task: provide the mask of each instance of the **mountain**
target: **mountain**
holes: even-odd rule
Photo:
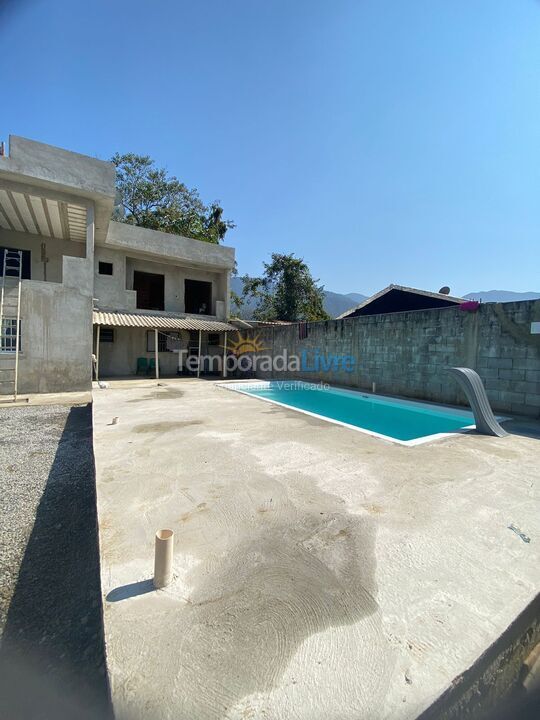
[[[334,318],[351,308],[359,304],[367,297],[359,293],[340,294],[324,290],[324,306],[327,313]],[[240,315],[243,319],[251,319],[257,303],[252,298],[243,305]],[[241,296],[243,287],[242,279],[239,277],[231,277],[231,290]]]
[[[358,293],[352,293],[344,294],[324,290],[324,306],[327,313],[334,318],[361,303],[368,296]],[[540,299],[540,293],[534,292],[515,292],[503,290],[492,290],[486,291],[473,292],[463,296],[463,297],[470,300],[480,300],[483,302],[511,302],[523,300],[529,300]],[[252,298],[244,304],[240,314],[243,319],[251,319],[256,306],[256,302]],[[243,284],[241,277],[231,277],[231,289],[240,296],[242,293]]]
[[[509,302],[540,299],[540,293],[532,292],[515,292],[503,290],[492,290],[488,291],[482,291],[470,293],[464,296],[465,299],[476,300],[484,302]]]
[[[252,319],[257,302],[252,298],[250,298],[245,300],[239,313],[231,300],[231,315],[237,315],[243,319],[247,320]],[[230,282],[230,290],[241,297],[243,290],[243,282],[240,276],[232,276]]]
[[[346,295],[324,290],[324,306],[327,313],[332,317],[336,317],[359,304],[367,297],[358,293],[350,293]]]
[[[358,293],[349,293],[344,296],[352,299],[355,304],[359,304],[369,297]]]

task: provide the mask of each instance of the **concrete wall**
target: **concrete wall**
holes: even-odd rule
[[[165,310],[180,313],[184,312],[184,278],[213,282],[213,313],[222,314],[226,304],[229,270],[215,268],[215,272],[180,266],[173,263],[160,263],[146,257],[129,257],[125,251],[101,246],[86,248],[84,244],[16,232],[0,230],[0,244],[10,247],[31,250],[31,281],[23,281],[21,296],[21,328],[22,352],[19,358],[19,393],[59,392],[91,388],[92,318],[92,298],[97,298],[99,307],[132,310],[136,309],[136,293],[132,289],[134,270],[165,274]],[[100,343],[102,374],[120,376],[135,373],[137,357],[153,357],[153,353],[147,351],[146,331],[142,329],[115,328],[115,343]],[[179,362],[176,353],[159,353],[162,374],[175,374]],[[98,275],[99,260],[113,263],[113,276]],[[47,242],[47,282],[43,281],[43,265],[41,261],[41,242]],[[14,368],[14,354],[0,355],[0,368]],[[0,387],[0,393],[10,392],[12,385]],[[16,299],[8,294],[11,306],[16,307]]]
[[[99,351],[99,377],[126,376],[135,374],[138,357],[154,358],[153,353],[147,351],[147,330],[143,328],[134,328],[114,327],[114,342],[100,342]],[[163,374],[175,374],[177,365],[177,355],[171,352],[159,353],[160,369]],[[96,346],[94,336],[94,348]]]
[[[91,388],[91,317],[92,301],[91,294],[56,283],[25,280],[21,285],[21,352],[19,356],[19,379],[18,388],[20,393],[40,393],[85,390]],[[0,368],[14,368],[14,354],[0,354]],[[0,393],[13,391],[10,387],[0,388]],[[10,290],[8,296],[14,295],[14,290]]]
[[[133,288],[133,269],[165,274],[165,311],[184,313],[184,282],[185,278],[212,282],[212,312],[207,313],[223,321],[228,318],[230,310],[229,285],[230,273],[234,266],[234,248],[217,245],[122,223],[111,222],[105,244],[100,242],[96,248],[96,261],[126,258],[124,290]],[[134,307],[132,298],[124,293],[119,284],[97,274],[96,264],[96,293],[103,307],[107,300],[107,307],[129,309]]]
[[[131,310],[136,309],[136,294],[133,290],[133,270],[163,273],[165,277],[166,311],[184,312],[184,278],[211,281],[213,286],[213,312],[222,320],[227,316],[229,305],[228,288],[229,274],[234,265],[234,249],[110,221],[115,191],[115,169],[112,164],[12,135],[9,156],[0,158],[0,182],[15,191],[62,202],[74,203],[87,209],[87,243],[77,243],[0,229],[0,244],[14,248],[31,250],[31,280],[23,280],[21,298],[21,330],[22,352],[19,358],[19,393],[54,392],[88,389],[91,385],[92,321],[92,301],[96,296],[100,307]],[[119,342],[103,350],[103,364],[109,363],[111,373],[126,374],[134,372],[137,357],[147,355],[145,330],[117,329]],[[162,364],[166,373],[175,372],[177,357],[174,353],[163,353]],[[114,276],[102,276],[97,273],[99,259],[114,263]],[[13,368],[15,361],[14,353],[0,354],[0,369]],[[48,258],[46,279],[41,258],[41,242],[46,242],[46,253]],[[0,393],[10,392],[12,388],[2,385]]]
[[[212,282],[212,306],[207,313],[210,317],[215,315],[215,306],[216,300],[225,300],[221,293],[220,277],[217,273],[209,272],[199,269],[194,269],[148,261],[144,259],[128,257],[126,265],[127,280],[130,289],[133,289],[133,271],[139,271],[165,275],[165,311],[185,313],[184,294],[184,279],[189,279]]]
[[[97,307],[102,308],[132,310],[136,310],[136,293],[132,290],[128,290],[128,285],[126,278],[126,253],[108,248],[96,247],[95,251],[94,274],[94,295]],[[100,275],[98,271],[100,261],[113,263],[113,276]],[[129,287],[133,287],[131,282]]]
[[[0,246],[6,246],[14,249],[31,250],[31,279],[58,283],[62,283],[63,263],[63,256],[71,256],[80,258],[85,257],[85,247],[84,243],[75,242],[7,230],[0,228]],[[41,260],[41,243],[45,243],[48,261],[45,269],[44,264]],[[4,258],[0,258],[1,263]]]
[[[9,156],[0,157],[0,179],[5,178],[11,182],[23,183],[26,187],[20,189],[33,192],[40,187],[47,196],[54,197],[56,192],[66,192],[71,196],[75,195],[87,202],[83,204],[93,204],[95,211],[95,234],[98,241],[104,240],[107,236],[115,195],[115,168],[112,163],[101,160],[17,136],[11,135],[9,142]]]
[[[317,351],[322,354],[351,355],[356,359],[354,371],[300,372],[295,375],[313,381],[370,389],[372,382],[376,382],[377,392],[451,404],[465,404],[465,397],[454,382],[445,376],[444,368],[451,366],[466,366],[477,370],[483,381],[493,407],[499,411],[539,417],[540,413],[540,335],[531,335],[531,322],[540,320],[540,300],[500,304],[482,304],[477,313],[468,313],[456,308],[452,308],[370,316],[308,324],[308,337],[300,341],[298,325],[278,326],[250,331],[248,335],[258,335],[275,356],[286,348],[289,354],[300,354],[305,350],[308,363],[312,365]],[[257,377],[279,377],[280,373],[258,372]]]
[[[184,292],[184,279],[200,280],[212,283],[212,305],[207,314],[225,321],[228,304],[229,270],[219,270],[211,271],[201,268],[189,267],[171,262],[161,262],[145,257],[135,257],[119,250],[98,246],[95,253],[95,297],[100,308],[121,309],[131,310],[136,309],[136,294],[133,290],[133,272],[138,271],[165,275],[165,312],[185,313]],[[98,271],[100,261],[113,263],[113,276],[100,275]]]
[[[94,249],[92,226],[93,209],[89,209],[89,231],[86,244],[72,242],[15,232],[3,232],[0,241],[11,247],[32,250],[31,268],[32,278],[43,276],[43,266],[39,259],[41,241],[47,242],[47,281],[33,279],[21,281],[21,351],[19,356],[18,393],[40,393],[85,390],[91,388],[92,321]],[[17,287],[12,280],[5,290],[4,317],[16,317]],[[12,371],[2,379],[12,378],[15,361],[15,353],[0,353],[0,368]],[[12,383],[1,383],[0,394],[12,393]]]
[[[77,190],[84,196],[94,198],[95,193],[107,197],[114,198],[115,184],[115,168],[112,163],[18,136],[10,136],[9,156],[3,158],[2,162],[6,164],[10,172],[32,177],[36,182],[41,181],[51,182],[69,188],[70,191]]]
[[[160,259],[167,258],[181,264],[194,266],[198,265],[210,269],[233,269],[235,253],[233,248],[166,233],[123,223],[111,222],[104,246],[125,251],[128,254],[132,253],[139,254]]]
[[[134,328],[114,327],[114,342],[100,342],[99,355],[99,378],[135,375],[138,357],[144,357],[150,359],[155,357],[153,350],[148,352],[147,334],[148,330],[143,328]],[[160,372],[163,376],[168,375],[175,375],[179,364],[178,353],[165,351],[159,353]],[[201,351],[203,355],[211,355],[216,354],[221,356],[223,351],[220,346],[207,346],[207,333],[202,333]],[[181,349],[187,349],[190,335],[188,331],[181,331]],[[96,333],[94,329],[94,353],[96,346]],[[180,366],[182,366],[182,358],[180,358]],[[153,334],[154,330],[149,330]],[[153,348],[153,343],[149,346]]]

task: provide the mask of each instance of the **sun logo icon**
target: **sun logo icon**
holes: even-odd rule
[[[270,349],[264,346],[263,342],[260,338],[260,334],[257,334],[250,338],[243,336],[241,332],[237,331],[237,340],[229,340],[228,344],[228,348],[234,355],[238,357],[244,354],[251,353],[255,353]]]

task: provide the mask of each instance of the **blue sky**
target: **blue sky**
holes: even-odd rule
[[[258,274],[271,252],[294,252],[304,258],[329,291],[372,293],[392,282],[435,290],[447,283],[455,294],[487,289],[540,290],[540,3],[535,0],[241,0],[182,1],[96,0],[87,3],[64,0],[0,0],[0,76],[2,80],[0,138],[17,134],[106,159],[116,151],[148,154],[208,200],[219,199],[238,227],[227,236],[227,243],[236,246],[240,273]]]

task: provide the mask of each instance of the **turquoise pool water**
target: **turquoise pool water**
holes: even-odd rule
[[[440,433],[452,432],[474,424],[473,416],[461,415],[433,406],[418,404],[410,404],[394,399],[332,389],[322,389],[305,384],[276,382],[264,387],[245,388],[241,386],[235,388],[255,397],[259,397],[312,413],[402,441],[409,441]]]

